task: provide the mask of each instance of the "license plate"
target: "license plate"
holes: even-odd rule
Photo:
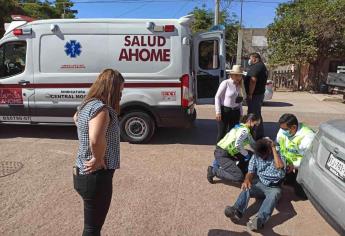
[[[345,164],[344,160],[341,159],[337,157],[332,154],[331,153],[327,161],[325,166],[329,171],[340,179],[344,182],[345,182]]]

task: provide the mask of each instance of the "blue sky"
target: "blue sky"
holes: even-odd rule
[[[78,10],[77,18],[178,18],[188,14],[196,6],[201,7],[204,3],[208,9],[214,9],[214,0],[141,0],[117,0],[73,0],[75,3],[74,9]],[[244,0],[243,9],[243,23],[245,27],[258,28],[263,28],[272,23],[275,15],[275,10],[279,3],[289,1],[287,0]],[[240,1],[238,0],[226,1],[228,0],[222,0],[221,9],[226,8],[228,12],[232,13],[233,12],[240,18]],[[86,2],[94,2],[92,3],[84,3]],[[104,3],[108,1],[111,3]],[[93,3],[95,2],[102,2],[100,3]],[[229,6],[228,2],[231,2]]]

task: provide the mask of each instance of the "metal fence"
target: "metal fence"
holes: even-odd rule
[[[296,74],[291,70],[284,70],[280,71],[272,71],[270,77],[270,78],[273,82],[274,88],[274,90],[296,90],[296,84],[295,82],[297,78],[296,79]]]

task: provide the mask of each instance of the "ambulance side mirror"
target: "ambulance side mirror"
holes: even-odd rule
[[[188,37],[184,37],[182,40],[182,44],[185,45],[190,45],[190,39]]]
[[[51,24],[50,26],[50,30],[55,33],[57,32],[59,28],[58,25],[55,24]]]

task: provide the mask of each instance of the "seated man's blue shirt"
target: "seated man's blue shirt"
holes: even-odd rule
[[[253,155],[249,163],[248,170],[249,173],[253,173],[257,175],[259,179],[263,184],[267,186],[278,185],[280,182],[285,176],[285,159],[281,157],[281,158],[284,163],[284,168],[282,169],[278,169],[276,168],[274,163],[274,159],[272,155],[270,156],[265,160],[260,157],[256,155]]]

